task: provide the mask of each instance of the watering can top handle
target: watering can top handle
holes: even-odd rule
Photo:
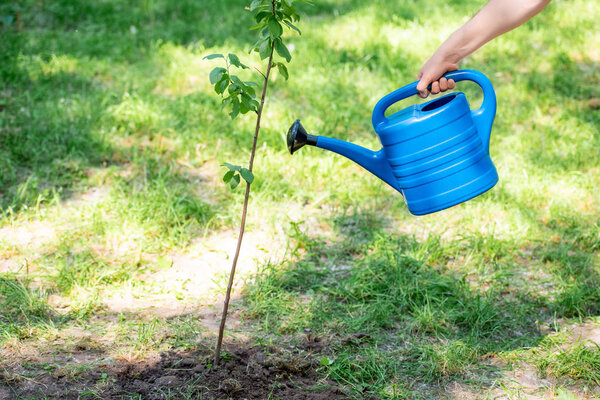
[[[442,76],[448,79],[453,79],[457,82],[465,80],[470,80],[478,84],[483,89],[484,97],[481,107],[477,110],[473,111],[474,115],[482,115],[488,110],[495,115],[496,105],[496,98],[494,90],[490,80],[482,73],[474,70],[465,69],[448,72]],[[380,99],[373,110],[372,121],[374,127],[382,122],[386,121],[385,112],[390,106],[397,102],[414,95],[418,94],[416,87],[419,81],[416,81],[392,92]]]

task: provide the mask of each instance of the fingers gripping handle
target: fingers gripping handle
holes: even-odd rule
[[[482,88],[484,94],[484,98],[480,108],[472,111],[472,116],[480,133],[486,133],[488,137],[484,143],[486,148],[489,141],[489,136],[496,109],[496,96],[492,85],[489,79],[483,74],[474,70],[465,69],[449,72],[442,76],[448,79],[452,79],[457,82],[466,80],[470,80],[476,83]],[[397,90],[383,97],[376,105],[373,111],[372,118],[372,122],[374,127],[388,120],[385,116],[385,112],[390,106],[399,101],[419,93],[416,88],[418,80]]]

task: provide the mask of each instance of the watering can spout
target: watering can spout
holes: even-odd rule
[[[382,149],[378,151],[373,151],[351,143],[336,139],[308,134],[298,119],[292,125],[288,131],[287,138],[287,142],[288,148],[291,154],[307,144],[334,152],[343,156],[355,162],[387,183],[395,189],[401,192],[401,189],[388,162]]]
[[[317,136],[312,135],[308,134],[300,122],[300,119],[297,119],[292,125],[289,129],[287,135],[287,145],[291,155],[306,144],[316,146],[317,142]]]

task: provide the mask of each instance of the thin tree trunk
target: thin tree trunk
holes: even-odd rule
[[[213,363],[215,366],[219,364],[221,348],[230,298],[237,263],[244,233],[250,190],[250,183],[246,182],[246,188],[241,222],[236,250],[230,273],[229,281],[226,293],[220,325]],[[261,117],[264,105],[265,97],[267,89],[268,81],[272,65],[274,46],[272,46],[267,67],[261,99],[260,105],[257,114],[257,119],[252,149],[248,169],[252,171],[258,136],[260,128]]]

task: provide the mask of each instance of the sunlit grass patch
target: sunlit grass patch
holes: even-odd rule
[[[48,77],[62,73],[73,73],[81,69],[77,58],[66,55],[52,55],[47,59],[37,56],[32,57],[28,59],[23,56],[19,58],[18,63],[19,67],[27,71],[31,80],[36,81],[44,77]]]
[[[569,379],[585,383],[583,384],[600,386],[600,349],[598,343],[585,337],[570,335],[568,330],[564,329],[560,332],[546,336],[538,345],[526,350],[517,350],[501,354],[501,358],[510,362],[517,362],[533,364],[542,378],[552,377],[566,383]]]
[[[593,343],[590,347],[583,342],[579,342],[572,347],[547,356],[547,358],[541,358],[535,361],[542,375],[549,374],[559,377],[567,377],[593,384],[600,385],[600,349],[597,344]]]
[[[117,128],[123,129],[130,134],[151,134],[153,129],[156,129],[160,123],[164,120],[164,116],[157,106],[153,106],[146,103],[136,95],[132,95],[125,93],[121,102],[117,105],[109,109],[109,113],[114,119],[114,123]]]
[[[164,165],[151,159],[144,163],[130,176],[116,182],[112,194],[114,202],[108,208],[117,215],[119,220],[127,223],[122,226],[122,235],[128,235],[132,230],[134,242],[136,237],[135,232],[139,231],[138,239],[147,243],[147,235],[175,243],[201,231],[202,226],[210,219],[213,213],[211,206],[195,195],[196,187],[202,185],[202,181],[191,181],[178,175],[178,169],[171,165]],[[145,245],[146,250],[152,249]]]

